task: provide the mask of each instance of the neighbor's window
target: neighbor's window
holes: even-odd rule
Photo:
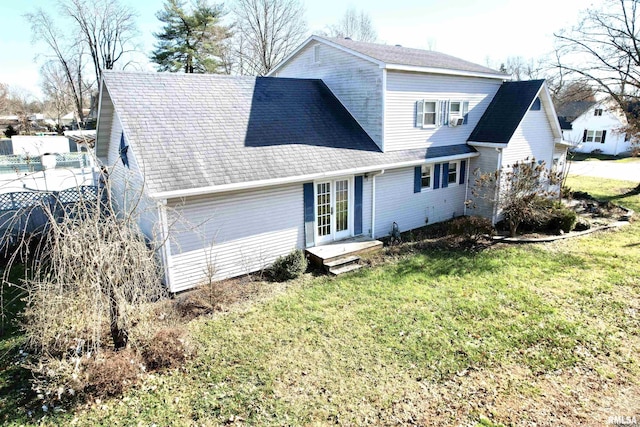
[[[594,116],[602,116],[603,110],[603,109],[598,108],[594,110]]]
[[[431,187],[432,165],[423,165],[422,167],[421,180],[421,186],[423,189],[427,188],[431,188]]]
[[[448,183],[451,184],[455,184],[457,183],[458,163],[456,162],[452,162],[454,163],[449,163],[448,178]]]
[[[587,130],[586,135],[585,142],[589,142],[602,143],[604,142],[603,135],[603,131],[601,130],[595,131],[591,130]]]

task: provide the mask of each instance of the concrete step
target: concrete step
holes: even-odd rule
[[[339,267],[333,267],[329,269],[329,273],[336,276],[342,274],[358,270],[363,266],[359,264],[350,263],[350,264],[343,265]]]
[[[327,268],[339,267],[340,266],[357,262],[361,259],[360,258],[359,256],[352,255],[352,256],[337,258],[333,260],[326,262],[324,262],[324,266]]]

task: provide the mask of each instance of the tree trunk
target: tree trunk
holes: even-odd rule
[[[113,287],[110,290],[109,300],[110,298],[110,328],[112,339],[114,345],[114,349],[117,351],[126,347],[128,339],[127,331],[122,329],[118,326],[119,310],[118,304]]]
[[[509,225],[510,233],[510,237],[516,237],[519,223],[515,221],[508,221]]]

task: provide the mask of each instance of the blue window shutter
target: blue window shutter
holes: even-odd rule
[[[603,130],[601,142],[603,145],[605,142],[606,134],[606,130]]]
[[[355,176],[354,202],[354,234],[359,236],[363,232],[362,228],[363,218],[363,176]]]
[[[460,172],[459,184],[463,184],[465,183],[466,175],[466,160],[461,160],[460,165]]]
[[[414,169],[414,193],[420,193],[421,191],[421,176],[422,172],[421,171],[421,166],[416,166]]]
[[[449,167],[449,163],[444,163],[443,166],[443,170],[442,177],[443,175],[442,182],[442,186],[443,188],[447,188],[448,186],[448,181]]]
[[[469,102],[464,100],[462,108],[464,110],[462,111],[464,119],[462,123],[466,125],[468,122],[468,116]]]
[[[122,131],[119,149],[119,154],[122,161],[124,165],[128,168],[129,168],[128,155],[127,157],[128,148],[129,148],[125,141],[124,134]]]
[[[306,247],[314,246],[314,223],[315,219],[314,210],[314,183],[304,183],[303,186],[304,212],[305,234],[305,241]]]
[[[435,189],[441,188],[440,187],[440,174],[441,164],[435,164],[434,168],[433,187]]]

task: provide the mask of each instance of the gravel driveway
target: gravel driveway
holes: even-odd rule
[[[576,176],[589,176],[631,181],[640,182],[640,160],[621,163],[622,162],[607,160],[600,161],[594,160],[592,161],[583,161],[569,162],[569,175]]]

